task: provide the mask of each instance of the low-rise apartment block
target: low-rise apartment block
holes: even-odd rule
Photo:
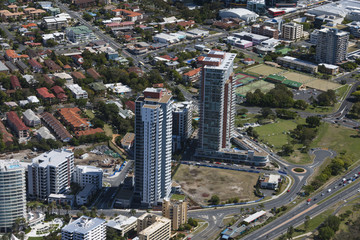
[[[303,25],[292,22],[291,23],[287,23],[282,25],[282,38],[283,38],[287,40],[297,40],[303,37]]]
[[[78,219],[72,222],[64,227],[61,232],[61,240],[105,240],[106,238],[106,225],[105,227],[106,222],[105,220],[98,218],[92,218],[85,216],[83,216]]]
[[[93,32],[87,27],[85,26],[78,26],[74,27],[70,27],[66,29],[66,35],[69,40],[75,43],[78,43],[89,42],[97,39]]]
[[[34,127],[41,125],[41,121],[39,117],[30,109],[27,109],[23,114],[23,118],[24,122],[27,126]]]
[[[27,141],[30,137],[30,131],[29,127],[27,127],[19,117],[15,111],[11,111],[6,114],[7,121],[10,127],[19,139],[19,142],[22,143]]]
[[[133,216],[129,217],[127,217],[123,215],[120,215],[111,220],[106,224],[107,228],[111,228],[116,230],[120,236],[121,235],[123,238],[125,234],[132,230],[136,230],[137,226],[137,218]]]
[[[72,93],[75,99],[87,99],[88,97],[88,95],[86,91],[81,88],[78,84],[70,84],[65,86],[67,86],[67,87]]]
[[[174,201],[167,198],[166,197],[163,201],[162,206],[162,216],[171,219],[171,223],[172,229],[176,230],[182,225],[186,223],[187,223],[187,202],[185,201]]]
[[[77,182],[81,187],[85,187],[88,184],[93,184],[97,189],[101,189],[102,187],[103,170],[94,166],[78,165],[77,165],[74,171],[74,175],[73,180],[76,184]]]
[[[257,34],[270,37],[271,38],[278,39],[279,37],[279,33],[278,29],[275,29],[269,26],[261,25],[259,24],[255,24],[251,26],[251,32]]]
[[[163,217],[153,214],[150,213],[146,213],[144,214],[138,218],[137,223],[137,229],[139,240],[169,240],[171,236],[171,220],[167,218]]]
[[[283,57],[278,57],[276,62],[284,67],[285,67],[297,70],[298,71],[311,73],[315,73],[318,72],[318,65],[313,63],[301,60],[293,57],[287,56]]]

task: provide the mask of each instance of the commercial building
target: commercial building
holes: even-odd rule
[[[324,28],[319,31],[316,49],[316,61],[319,63],[324,63],[333,64],[340,63],[346,59],[348,45],[349,37],[349,32],[341,31],[337,29],[329,28]]]
[[[134,143],[135,135],[134,133],[126,133],[126,134],[121,140],[121,146],[126,150],[131,150],[131,147],[132,149]]]
[[[278,57],[276,61],[278,61],[276,62],[284,67],[285,67],[297,70],[298,71],[311,73],[315,73],[318,72],[318,65],[317,65],[313,63],[298,59],[293,57],[287,56],[284,57]]]
[[[166,43],[171,44],[176,43],[180,41],[178,37],[176,36],[171,35],[169,34],[163,33],[159,33],[155,35],[154,34],[153,40],[157,42],[164,43]]]
[[[344,18],[345,17],[349,20],[356,21],[360,21],[360,2],[356,0],[342,0],[344,1],[333,2],[326,4],[320,6],[315,8],[309,9],[307,11],[308,14],[312,14],[317,16],[324,15],[331,15]]]
[[[290,8],[298,6],[297,5],[298,0],[265,0],[265,4],[267,8],[272,7],[286,7]]]
[[[257,34],[265,36],[276,39],[280,38],[279,37],[279,30],[277,29],[275,29],[269,26],[257,24],[255,24],[251,26],[251,32]]]
[[[354,21],[348,24],[347,25],[351,34],[356,38],[359,38],[360,36],[360,21]]]
[[[234,33],[233,36],[240,38],[240,39],[249,41],[253,43],[253,45],[257,45],[262,43],[264,41],[269,39],[269,37],[256,34],[252,33],[245,32],[242,32],[238,33]]]
[[[225,18],[238,18],[243,20],[247,22],[254,22],[259,16],[259,15],[247,9],[243,8],[233,8],[229,9],[224,9],[219,11],[219,15],[222,19]]]
[[[74,221],[62,228],[61,235],[61,240],[105,240],[106,238],[106,225],[105,227],[106,222],[105,220],[98,218],[92,218],[85,216],[81,216],[80,218]]]
[[[253,46],[253,42],[245,40],[243,40],[240,38],[232,36],[228,36],[227,39],[227,43],[228,43],[237,47],[245,49],[246,48]]]
[[[44,200],[51,194],[57,194],[62,193],[66,190],[70,188],[70,184],[72,175],[74,170],[74,156],[73,152],[65,149],[59,150],[53,150],[49,152],[44,153],[37,157],[32,160],[32,164],[28,166],[28,195],[31,199],[35,199]]]
[[[331,75],[336,75],[339,71],[339,66],[330,64],[320,63],[318,66],[318,68],[319,72]]]
[[[152,205],[156,204],[163,198],[169,196],[171,189],[171,159],[172,137],[172,107],[173,103],[172,96],[166,89],[160,88],[146,88],[141,96],[136,99],[135,122],[135,145],[134,149],[135,169],[135,193],[141,200],[144,205]]]
[[[186,141],[191,136],[192,132],[192,102],[180,102],[178,103],[174,103],[173,106],[173,110],[172,114],[173,122],[172,130],[173,140],[173,151],[175,151],[181,149]]]
[[[266,189],[276,189],[278,186],[279,182],[281,182],[281,178],[280,175],[276,174],[263,174],[263,175],[259,177],[260,187]]]
[[[19,117],[15,111],[11,111],[7,113],[6,114],[7,121],[10,127],[19,139],[19,142],[22,143],[27,141],[30,137],[30,132],[29,127],[27,127]]]
[[[303,25],[292,22],[290,22],[282,25],[282,29],[281,34],[282,34],[282,38],[288,40],[297,40],[303,37]]]
[[[199,128],[199,149],[202,153],[210,155],[213,153],[225,148],[230,148],[231,146],[230,140],[234,131],[235,103],[234,82],[232,77],[233,73],[233,65],[236,54],[221,52],[223,51],[210,51],[207,56],[198,58],[198,64],[203,65],[202,69],[200,97],[200,104],[199,109],[200,113]]]
[[[54,202],[60,205],[66,205],[73,206],[73,205],[75,201],[75,197],[74,195],[60,194],[50,194],[48,197],[48,203]]]
[[[17,160],[2,160],[0,163],[0,232],[11,232],[11,227],[12,229],[14,223],[17,219],[26,217],[26,191],[25,174],[25,170],[20,164]]]
[[[75,168],[74,172],[73,179],[74,182],[79,184],[82,188],[87,184],[93,184],[97,189],[101,189],[102,187],[103,170],[94,166],[78,165]]]
[[[137,228],[137,218],[133,216],[129,217],[127,217],[123,215],[119,215],[112,220],[111,220],[106,224],[107,228],[111,228],[116,230],[120,236],[124,237],[124,235],[130,231],[138,229]]]
[[[163,201],[162,208],[162,216],[171,219],[171,225],[173,230],[177,230],[180,226],[186,223],[187,223],[187,202],[182,200],[178,201],[174,201],[167,198],[166,197]]]
[[[88,95],[86,91],[81,88],[78,84],[70,84],[65,86],[67,86],[67,87],[72,93],[75,99],[87,99],[88,97]]]
[[[170,239],[171,235],[171,220],[164,217],[149,213],[144,214],[138,218],[137,223],[137,229],[139,240],[166,240]]]
[[[266,11],[265,4],[265,0],[247,0],[247,4],[246,8],[251,11],[259,14],[263,16]]]
[[[41,124],[41,120],[40,119],[31,109],[27,109],[23,114],[23,118],[24,122],[27,126],[34,127],[39,126]]]
[[[66,29],[66,35],[69,40],[75,43],[81,43],[85,42],[86,43],[97,39],[93,32],[87,27],[85,26],[77,26],[75,27],[70,27]]]

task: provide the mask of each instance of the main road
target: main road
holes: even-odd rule
[[[307,215],[311,217],[315,216],[329,208],[338,202],[346,199],[354,195],[359,193],[360,189],[359,190],[360,184],[359,179],[356,179],[345,188],[343,181],[339,180],[333,183],[326,187],[324,191],[320,192],[307,201],[304,201],[292,210],[266,225],[258,230],[247,235],[242,238],[246,240],[259,239],[274,239],[280,235],[287,231],[290,226],[297,226],[303,223]],[[353,179],[355,174],[356,174],[360,171],[359,167],[342,176],[347,179]]]

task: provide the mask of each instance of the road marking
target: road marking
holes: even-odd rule
[[[313,205],[307,209],[302,212],[301,212],[293,217],[283,222],[270,230],[259,237],[260,238],[277,229],[291,221],[306,213],[307,212],[308,212],[318,206],[319,205],[315,204]]]

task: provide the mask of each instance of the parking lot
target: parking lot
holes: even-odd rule
[[[307,102],[307,103],[311,103],[310,99],[312,96],[315,100],[317,97],[317,96],[322,92],[315,89],[299,90],[293,89],[292,91],[294,95],[294,99],[297,100],[303,100]]]

